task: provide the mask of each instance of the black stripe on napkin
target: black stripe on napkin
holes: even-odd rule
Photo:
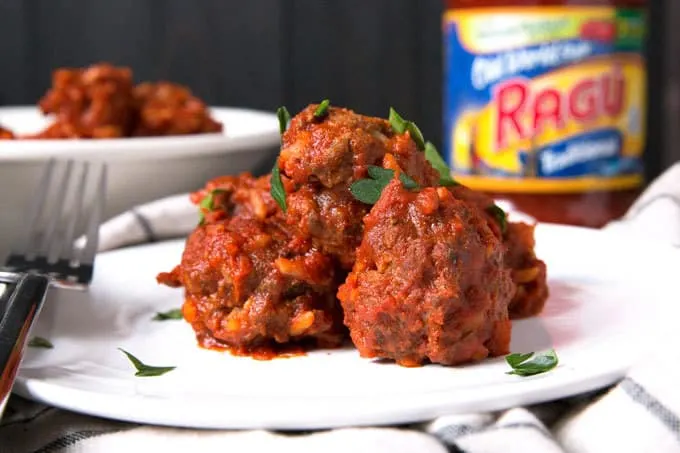
[[[454,443],[457,438],[477,432],[481,428],[474,427],[470,425],[462,424],[453,424],[451,425],[444,426],[431,433],[441,441],[445,443],[450,444]]]
[[[131,211],[140,226],[144,232],[147,242],[157,242],[158,239],[153,229],[150,221],[141,213],[136,209],[132,209]]]
[[[530,429],[536,431],[551,442],[555,442],[554,438],[542,425],[528,422],[516,422],[501,425],[497,425],[478,427],[462,424],[455,424],[442,427],[431,433],[433,435],[448,448],[450,453],[465,453],[462,449],[456,445],[456,440],[467,435],[482,434],[497,431],[519,429]]]
[[[498,425],[494,426],[489,430],[502,430],[525,429],[531,429],[539,433],[545,438],[555,442],[552,436],[542,425],[534,423],[526,422],[517,422],[503,425]]]
[[[112,429],[98,430],[86,430],[69,433],[51,442],[37,450],[32,453],[57,453],[65,448],[73,446],[79,442],[102,435],[122,431],[125,429],[117,428]]]
[[[629,397],[634,401],[640,404],[654,416],[673,433],[678,441],[680,441],[680,418],[652,395],[645,390],[642,386],[630,378],[624,378],[621,382],[620,386]]]
[[[468,453],[454,443],[452,444],[445,444],[448,453]]]
[[[438,441],[444,445],[449,453],[467,453],[462,448],[457,445],[456,439],[460,437],[473,432],[475,428],[469,425],[461,424],[451,424],[443,427],[431,433]]]

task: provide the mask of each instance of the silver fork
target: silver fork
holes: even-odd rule
[[[26,211],[25,229],[18,237],[4,266],[0,268],[0,283],[4,283],[4,290],[0,296],[0,416],[8,399],[25,348],[30,330],[43,305],[48,288],[54,286],[82,289],[86,288],[92,279],[95,256],[98,244],[98,233],[104,210],[107,171],[105,164],[78,163],[73,161],[62,163],[51,160],[47,165],[41,181]]]

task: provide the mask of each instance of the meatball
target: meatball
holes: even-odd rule
[[[534,249],[535,245],[534,230],[535,226],[520,222],[510,222],[507,227],[505,242],[507,246],[506,263],[512,270],[512,278],[517,287],[516,293],[509,306],[509,312],[512,319],[520,319],[538,315],[542,310],[549,295],[546,265],[543,261],[537,258]]]
[[[56,115],[55,122],[39,134],[24,138],[115,138],[129,135],[134,121],[132,73],[129,68],[119,68],[104,63],[83,69],[58,69],[53,73],[52,86],[39,102],[39,106],[43,113]]]
[[[188,88],[168,82],[134,84],[131,69],[124,67],[115,67],[107,63],[101,63],[85,68],[60,68],[53,72],[52,85],[38,103],[43,114],[53,114],[56,120],[39,133],[17,137],[23,139],[117,138],[135,136],[181,135],[220,132],[224,126],[211,117],[204,102],[194,96]],[[0,130],[0,139],[13,137]]]
[[[268,178],[255,179],[248,175],[220,178],[209,183],[203,194],[214,196],[203,221],[188,238],[181,262],[172,272],[159,274],[158,281],[168,286],[184,286],[185,300],[182,310],[184,318],[191,324],[201,345],[227,347],[239,354],[270,354],[278,345],[303,342],[322,347],[338,346],[346,336],[340,308],[335,298],[335,290],[338,284],[333,260],[312,247],[310,241],[291,234],[269,192]]]
[[[384,190],[381,197],[364,220],[365,230],[354,267],[337,294],[344,310],[344,319],[354,343],[362,357],[375,357],[392,359],[403,366],[417,366],[427,361],[448,365],[460,364],[508,353],[511,329],[507,308],[514,292],[510,272],[504,265],[505,248],[479,209],[454,197],[445,187],[425,188],[417,192],[408,192],[396,178]]]
[[[538,315],[542,311],[549,294],[547,283],[546,264],[535,255],[534,226],[529,225],[522,222],[507,222],[505,232],[503,232],[493,209],[494,201],[486,194],[472,190],[462,185],[457,185],[449,188],[455,197],[478,207],[484,211],[490,226],[498,237],[502,237],[507,250],[505,256],[505,263],[512,271],[512,279],[517,288],[514,296],[509,305],[509,314],[512,319],[519,319]]]
[[[149,136],[180,135],[222,132],[222,124],[214,120],[210,115],[204,102],[194,96],[188,88],[169,82],[147,83],[138,84],[134,89],[134,96],[138,111],[138,121],[133,132],[134,136]]]
[[[319,118],[314,115],[317,105],[310,105],[292,119],[289,127],[283,136],[283,145],[278,163],[287,193],[287,220],[302,236],[311,238],[314,245],[325,253],[336,258],[345,269],[351,269],[355,259],[355,251],[361,240],[363,225],[361,220],[371,207],[353,198],[349,188],[352,183],[367,176],[368,166],[375,165],[405,172],[421,186],[430,186],[437,183],[439,175],[429,164],[408,133],[396,135],[386,120],[357,114],[349,109],[330,107],[325,115]]]
[[[190,198],[192,202],[200,207],[203,218],[203,223],[211,223],[231,217],[245,217],[265,221],[271,217],[277,216],[280,222],[281,211],[270,195],[270,176],[255,178],[247,172],[237,176],[221,176],[208,181],[204,188],[191,194]]]

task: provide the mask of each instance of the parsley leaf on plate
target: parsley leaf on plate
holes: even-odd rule
[[[555,368],[560,362],[554,349],[537,353],[532,352],[526,353],[518,353],[510,354],[505,357],[506,361],[513,370],[506,373],[521,376],[530,376],[547,372]]]
[[[28,347],[36,348],[40,348],[51,349],[54,347],[52,343],[48,340],[42,337],[37,336],[32,338],[31,338],[27,344]]]
[[[177,367],[171,366],[166,366],[160,367],[147,365],[142,362],[136,357],[130,353],[126,351],[121,348],[117,348],[126,355],[137,371],[136,370],[135,376],[140,377],[151,377],[160,376],[166,373],[175,369]]]
[[[157,312],[153,319],[153,320],[157,321],[174,320],[179,320],[183,319],[182,309],[173,309],[165,312]]]

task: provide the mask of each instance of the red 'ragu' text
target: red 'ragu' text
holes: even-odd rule
[[[494,95],[497,106],[496,150],[505,148],[512,139],[527,139],[540,134],[544,127],[550,127],[559,130],[571,121],[584,124],[592,122],[603,116],[616,117],[621,114],[624,106],[625,80],[620,70],[615,69],[600,76],[583,79],[564,92],[549,87],[538,91],[531,90],[531,80],[516,79],[503,82],[497,86]]]

